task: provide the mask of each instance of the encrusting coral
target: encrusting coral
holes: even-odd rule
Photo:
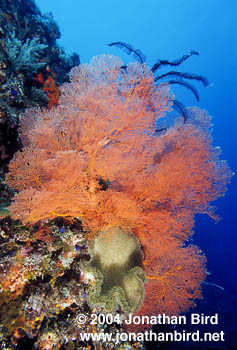
[[[18,191],[10,208],[13,219],[21,219],[24,224],[57,217],[78,217],[88,233],[88,239],[93,239],[99,232],[118,227],[125,231],[133,233],[139,240],[145,254],[144,267],[147,280],[145,297],[143,305],[139,312],[153,313],[162,312],[173,314],[185,311],[194,305],[194,299],[201,297],[200,285],[205,277],[205,257],[196,246],[184,246],[184,242],[192,233],[195,213],[208,213],[212,218],[217,218],[210,203],[224,194],[232,174],[226,162],[219,159],[220,149],[213,147],[210,133],[211,121],[206,112],[196,108],[187,109],[187,120],[184,125],[182,118],[177,118],[165,133],[155,134],[156,121],[163,117],[171,110],[173,97],[168,86],[156,86],[152,72],[145,64],[133,63],[127,65],[126,70],[122,69],[123,63],[119,58],[109,55],[102,55],[92,59],[91,64],[82,64],[71,71],[71,82],[62,85],[59,106],[50,110],[28,109],[21,121],[21,133],[24,149],[16,154],[10,164],[6,182]]]
[[[89,250],[91,258],[90,262],[85,262],[82,268],[87,278],[91,279],[95,286],[93,292],[90,293],[88,299],[89,303],[92,307],[101,306],[108,312],[113,312],[117,310],[119,305],[127,313],[133,312],[139,309],[143,301],[145,293],[144,285],[145,277],[142,267],[143,254],[138,240],[135,236],[130,234],[118,227],[113,227],[99,234],[93,242]]]

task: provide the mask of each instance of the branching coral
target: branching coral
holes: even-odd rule
[[[25,72],[29,75],[31,75],[37,71],[38,69],[43,67],[47,62],[39,62],[39,54],[48,46],[44,44],[40,44],[39,38],[34,38],[31,40],[27,39],[24,43],[16,37],[14,33],[10,32],[7,40],[6,41],[6,49],[7,57],[11,64],[13,71],[16,72],[21,71]]]
[[[184,311],[194,304],[193,300],[200,297],[200,283],[205,278],[204,257],[195,247],[182,247],[184,242],[192,233],[195,213],[207,213],[214,216],[210,202],[223,195],[232,174],[225,161],[219,160],[219,149],[213,147],[209,130],[211,126],[210,118],[205,112],[195,108],[187,109],[188,118],[185,124],[179,118],[164,134],[157,136],[155,132],[156,120],[162,117],[171,109],[173,97],[168,86],[157,86],[152,72],[145,64],[133,63],[127,65],[125,71],[121,60],[113,56],[102,55],[92,59],[90,64],[82,64],[71,71],[71,82],[62,86],[59,106],[50,110],[28,110],[22,120],[22,138],[24,146],[23,150],[17,153],[9,166],[8,183],[18,191],[10,208],[13,217],[25,223],[34,223],[40,220],[66,216],[79,217],[88,232],[88,238],[92,239],[98,232],[105,231],[110,227],[119,227],[123,230],[131,232],[138,237],[145,253],[145,270],[148,281],[146,289],[146,296],[143,308],[151,312],[163,311],[170,313]]]

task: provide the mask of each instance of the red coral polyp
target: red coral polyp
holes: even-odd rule
[[[209,204],[224,194],[232,174],[226,162],[219,159],[219,151],[212,146],[212,139],[210,134],[211,120],[207,113],[197,108],[187,109],[188,120],[185,124],[178,117],[171,127],[159,135],[155,133],[157,119],[164,117],[171,110],[173,97],[167,86],[156,86],[152,72],[145,64],[132,63],[127,65],[126,72],[120,67],[124,64],[118,57],[102,55],[92,59],[91,64],[82,64],[71,71],[71,82],[62,86],[59,105],[51,110],[28,109],[23,117],[21,134],[24,147],[11,161],[7,178],[8,184],[18,190],[10,209],[14,219],[21,219],[24,224],[31,223],[60,216],[79,217],[89,233],[88,238],[92,238],[100,231],[112,226],[119,227],[134,233],[139,239],[145,252],[145,261],[144,266],[148,281],[146,288],[147,293],[141,312],[152,313],[152,312],[179,313],[194,305],[193,299],[201,297],[200,284],[205,277],[205,259],[195,246],[183,248],[183,243],[192,233],[195,213],[208,213],[213,217],[213,209]]]

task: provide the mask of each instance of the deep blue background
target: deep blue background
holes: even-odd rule
[[[237,99],[237,82],[236,78],[237,48],[237,25],[234,17],[237,12],[237,0],[111,0],[90,1],[72,0],[35,0],[43,13],[51,11],[62,32],[62,36],[59,42],[65,49],[67,53],[78,52],[82,62],[87,62],[94,56],[103,53],[111,53],[122,57],[128,62],[131,58],[118,49],[110,48],[105,44],[115,41],[122,41],[132,44],[134,48],[140,48],[147,56],[147,62],[150,66],[158,59],[175,59],[192,50],[198,51],[201,56],[193,56],[176,70],[204,75],[215,85],[204,89],[199,83],[195,83],[199,90],[201,102],[197,105],[208,110],[213,117],[214,128],[213,133],[215,145],[221,146],[223,153],[222,158],[227,159],[232,170],[237,173]],[[211,273],[207,281],[223,286],[230,296],[237,295],[237,227],[236,223],[237,213],[237,175],[228,187],[228,192],[225,197],[217,201],[219,213],[223,218],[217,225],[206,216],[198,216],[196,222],[194,240],[206,254],[208,261],[208,269]],[[176,88],[177,98],[188,106],[196,103],[191,93],[184,88]],[[236,307],[233,300],[233,312]]]

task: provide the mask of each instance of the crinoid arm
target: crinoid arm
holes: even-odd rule
[[[174,76],[178,77],[192,80],[196,80],[202,82],[205,87],[209,86],[209,84],[208,79],[203,76],[187,73],[172,71],[165,73],[159,76],[155,77],[155,81],[157,82],[157,81],[170,76]]]
[[[168,81],[161,84],[161,85],[165,86],[163,85],[176,84],[181,85],[185,87],[191,91],[195,97],[198,102],[199,102],[199,95],[197,90],[194,86],[190,84],[185,81],[181,80],[170,80]]]
[[[200,54],[196,51],[191,50],[188,54],[183,55],[181,58],[172,61],[164,60],[159,60],[152,66],[151,70],[153,73],[158,69],[159,69],[164,66],[177,66],[179,65],[189,58],[193,55],[198,55]]]
[[[185,107],[182,103],[175,99],[173,101],[174,106],[176,109],[177,110],[180,112],[184,119],[184,124],[187,120],[187,114],[185,112]]]
[[[137,60],[140,64],[142,64],[146,61],[146,57],[144,53],[140,50],[138,49],[134,49],[130,44],[122,42],[112,42],[114,43],[109,43],[108,46],[116,46],[121,49],[125,51],[128,55],[132,55],[133,58]]]

